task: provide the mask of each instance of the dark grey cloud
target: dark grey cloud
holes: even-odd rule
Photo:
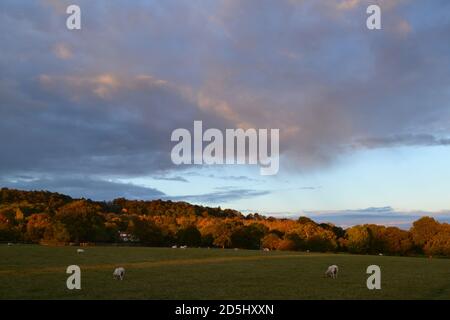
[[[125,183],[103,180],[94,180],[89,177],[76,177],[42,178],[30,178],[26,179],[17,177],[11,179],[0,181],[1,185],[4,187],[14,188],[24,190],[45,190],[69,195],[74,198],[87,198],[100,201],[107,200],[112,200],[116,198],[125,197],[129,199],[139,199],[150,200],[163,198],[165,194],[157,189],[139,186],[129,183]]]
[[[400,135],[385,137],[376,137],[361,139],[356,142],[353,146],[356,148],[387,148],[403,146],[450,146],[450,138],[439,138],[433,135],[429,134],[403,134],[405,135]]]
[[[223,203],[261,196],[266,195],[271,193],[271,191],[265,190],[252,190],[250,189],[229,188],[217,190],[213,192],[203,194],[193,195],[177,196],[173,197],[169,196],[168,199],[179,201],[188,201],[196,203],[201,203],[218,204]]]
[[[153,176],[152,179],[157,180],[169,181],[182,182],[188,183],[189,182],[186,178],[179,176]]]
[[[147,19],[128,20],[129,16],[139,15],[139,9],[148,7],[145,2],[136,2],[136,7],[110,2],[81,2],[84,29],[78,33],[70,33],[65,27],[65,7],[70,3],[66,1],[26,1],[19,3],[12,1],[5,1],[0,4],[2,15],[0,26],[4,31],[0,36],[2,44],[0,87],[0,136],[12,138],[4,140],[0,162],[0,176],[33,173],[52,175],[92,175],[96,179],[102,176],[125,177],[155,174],[174,168],[170,159],[171,142],[170,135],[175,128],[192,126],[193,121],[204,117],[197,105],[195,96],[183,87],[155,76],[155,71],[152,66],[162,66],[163,52],[147,56],[153,45],[135,48],[145,40],[145,24]],[[133,52],[139,53],[150,64],[131,57]]]
[[[219,175],[209,174],[207,177],[215,179],[224,180],[240,181],[251,182],[260,182],[260,180],[246,176],[240,175],[241,176],[236,176],[228,175],[230,176]]]
[[[0,178],[0,186],[5,187],[23,190],[43,190],[65,194],[75,198],[87,198],[99,201],[107,201],[123,197],[130,199],[136,199],[149,200],[160,199],[178,201],[189,201],[197,203],[219,204],[237,200],[250,198],[265,195],[271,191],[261,190],[240,189],[232,187],[217,188],[214,192],[203,194],[177,196],[179,195],[169,195],[161,191],[154,188],[141,186],[130,183],[126,183],[118,181],[113,181],[94,179],[90,176],[66,177],[49,178],[45,177],[38,178],[29,176],[14,176],[4,179]],[[180,177],[174,177],[176,181],[189,182]],[[171,181],[174,179],[161,177],[162,179]]]
[[[233,181],[246,182],[262,182],[262,180],[261,179],[253,178],[248,176],[240,175],[224,175],[208,173],[204,173],[200,170],[196,171],[189,171],[184,173],[184,176],[201,177],[214,179],[226,181],[229,180]]]
[[[5,115],[1,120],[0,135],[14,138],[4,143],[2,155],[0,159],[0,172],[12,173],[22,171],[41,171],[131,175],[137,175],[170,168],[170,134],[173,128],[185,126],[196,117],[197,110],[177,92],[153,79],[108,75],[93,75],[80,78],[73,78],[46,76],[32,80],[31,93],[42,95],[30,103],[11,102],[3,101],[0,106],[1,113]],[[167,117],[166,111],[167,105],[176,113],[176,117]],[[98,90],[100,94],[112,94],[110,98],[96,96]],[[17,95],[26,90],[17,88]],[[53,91],[57,98],[52,98]]]
[[[302,186],[304,187],[293,188],[295,191],[295,189],[300,190],[317,190],[323,188],[320,186]]]
[[[405,211],[397,210],[391,207],[373,207],[369,208],[352,210],[342,210],[319,212],[309,211],[304,213],[318,222],[330,222],[340,226],[347,227],[359,224],[377,224],[391,226],[396,226],[405,229],[409,229],[412,225],[413,222],[424,216],[432,216],[441,222],[450,222],[450,212],[438,212],[416,211]]]
[[[392,1],[390,6],[386,5],[383,11],[383,32],[369,32],[365,26],[365,9],[368,1],[357,1],[353,9],[338,11],[335,6],[340,1],[292,1],[285,5],[274,5],[269,1],[237,3],[232,1],[219,16],[232,39],[230,46],[225,48],[230,55],[218,56],[215,66],[215,73],[210,78],[208,89],[218,92],[240,111],[240,118],[261,127],[282,127],[282,149],[291,159],[295,159],[297,168],[308,168],[333,162],[342,152],[347,152],[346,145],[360,137],[421,133],[429,134],[439,129],[444,136],[449,136],[448,123],[443,120],[449,117],[448,93],[449,75],[442,67],[449,67],[450,46],[443,35],[450,30],[450,24],[439,11],[450,4],[430,2],[425,3]],[[424,10],[439,19],[433,22],[416,14]],[[254,14],[256,6],[258,14]]]

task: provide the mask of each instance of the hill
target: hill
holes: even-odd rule
[[[187,203],[158,200],[148,201],[129,200],[121,198],[108,202],[92,201],[88,199],[74,199],[65,195],[43,191],[23,191],[3,188],[0,192],[0,241],[10,242],[53,243],[79,243],[100,242],[137,244],[151,246],[165,246],[180,245],[209,247],[284,250],[328,252],[342,252],[399,255],[407,255],[420,254],[450,256],[450,224],[440,223],[429,217],[424,217],[415,222],[409,232],[398,228],[367,224],[354,226],[345,230],[335,225],[323,223],[319,224],[306,217],[301,217],[297,220],[268,217],[257,214],[244,215],[236,210],[206,207]]]

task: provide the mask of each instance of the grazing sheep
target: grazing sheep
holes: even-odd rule
[[[240,249],[238,248],[234,248],[235,251],[238,251]]]
[[[337,278],[338,270],[338,266],[336,265],[330,265],[325,273],[326,278],[327,277],[330,277],[334,279]]]
[[[383,253],[379,253],[379,256],[383,256]]]
[[[10,246],[14,245],[11,243],[6,244],[9,246]]]
[[[263,251],[267,252],[271,250],[269,248],[265,248],[264,247]]]
[[[174,249],[178,248],[177,245],[174,245],[170,248]]]
[[[80,254],[80,253],[84,253],[84,249],[77,249],[77,253]]]
[[[125,269],[123,267],[119,267],[114,270],[113,275],[114,279],[118,279],[123,280],[125,273]]]
[[[181,249],[186,249],[187,247],[187,245],[183,245],[185,246],[180,246]]]

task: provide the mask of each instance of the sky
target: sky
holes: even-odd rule
[[[281,217],[307,216],[345,226],[361,223],[376,223],[406,227],[421,215],[431,215],[442,221],[450,221],[450,42],[450,2],[445,0],[277,0],[168,0],[162,1],[76,0],[1,0],[0,5],[0,186],[30,190],[48,190],[96,200],[111,200],[118,197],[134,199],[168,199]],[[256,165],[174,165],[169,157],[174,144],[170,139],[172,131],[181,127],[192,131],[194,120],[202,120],[204,128],[278,128],[280,132],[280,168],[277,175],[261,176]],[[382,30],[370,30],[366,28],[367,8],[372,3],[381,7]],[[68,30],[66,9],[71,3],[81,7],[81,30]]]

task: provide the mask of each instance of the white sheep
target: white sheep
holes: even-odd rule
[[[338,266],[336,265],[330,265],[325,273],[325,276],[330,277],[334,279],[337,278],[338,272]]]
[[[13,243],[9,243],[6,245],[11,246],[13,245]]]
[[[177,245],[174,245],[170,248],[175,249],[177,248]]]
[[[264,247],[263,251],[267,252],[271,250],[269,248],[265,248]]]
[[[84,249],[77,249],[77,253],[80,254],[80,253],[84,253]]]
[[[186,249],[187,247],[187,245],[183,245],[185,246],[180,246],[181,249]]]
[[[123,267],[119,267],[114,270],[113,275],[114,279],[118,279],[123,280],[125,273],[125,269]]]

